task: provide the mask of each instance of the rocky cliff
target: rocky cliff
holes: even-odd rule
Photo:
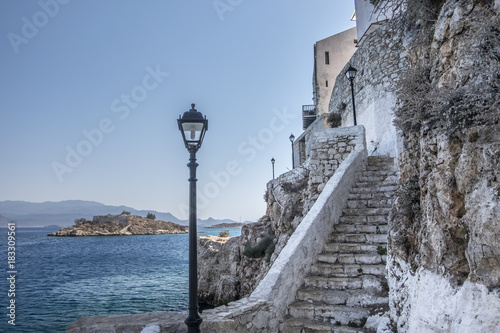
[[[413,13],[418,19],[406,23],[407,50],[409,54],[409,70],[401,74],[398,89],[398,105],[395,122],[399,130],[403,148],[399,156],[400,186],[390,222],[389,245],[389,274],[391,317],[397,332],[500,332],[500,125],[500,36],[499,1],[471,1],[449,0],[434,3],[429,12]]]
[[[175,234],[188,233],[188,227],[169,222],[159,221],[134,215],[124,214],[116,215],[94,216],[92,221],[84,219],[76,219],[75,226],[64,228],[47,236],[112,236],[135,235]]]

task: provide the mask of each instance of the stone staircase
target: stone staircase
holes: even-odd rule
[[[373,332],[363,327],[367,317],[380,312],[385,312],[388,308],[388,287],[386,278],[387,218],[392,205],[393,196],[397,186],[397,175],[391,157],[368,157],[366,170],[361,174],[357,182],[350,192],[346,207],[339,221],[320,255],[312,266],[310,275],[306,277],[302,288],[298,291],[295,302],[289,306],[287,319],[281,326],[281,333],[342,333]]]

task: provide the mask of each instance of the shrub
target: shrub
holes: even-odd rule
[[[414,174],[405,180],[398,190],[397,194],[399,198],[399,203],[402,208],[413,217],[418,217],[420,212],[420,194],[421,190],[418,181],[418,174]]]
[[[330,128],[335,128],[341,126],[341,121],[342,119],[340,114],[339,113],[331,112],[333,113],[329,113],[327,120],[328,124],[329,124]]]
[[[155,214],[151,213],[148,213],[147,215],[147,219],[155,220],[156,218]]]
[[[461,34],[460,43],[469,47],[459,47],[454,52],[454,56],[458,59],[455,66],[459,69],[457,76],[453,81],[441,86],[437,84],[442,72],[431,54],[432,50],[430,46],[433,41],[433,29],[427,29],[428,33],[422,33],[414,44],[412,55],[420,60],[403,73],[397,85],[398,107],[395,113],[396,117],[394,124],[404,132],[410,132],[419,133],[421,129],[428,130],[437,130],[451,135],[457,132],[462,132],[472,127],[484,125],[497,124],[500,120],[500,115],[498,111],[500,104],[500,45],[498,41],[500,37],[500,18],[492,16],[492,11],[486,7],[476,14],[485,23],[468,25]],[[460,76],[461,71],[464,75],[469,66],[470,70],[466,79]],[[480,71],[474,70],[480,67]]]
[[[386,255],[387,253],[387,248],[382,246],[378,246],[377,251],[378,254],[381,255]]]
[[[260,258],[266,255],[266,261],[270,262],[270,258],[275,249],[274,237],[268,235],[264,235],[259,241],[252,245],[251,246],[248,242],[242,254],[250,258]]]
[[[221,231],[219,234],[219,237],[230,237],[230,233],[229,230],[223,230],[225,231]]]
[[[389,291],[389,286],[387,281],[381,281],[381,286],[384,290]]]
[[[78,218],[80,219],[75,219],[74,221],[75,225],[79,225],[84,223],[88,221],[84,218]]]
[[[440,9],[444,2],[441,0],[420,0],[416,1],[404,0],[369,0],[370,3],[375,6],[377,15],[375,13],[377,19],[383,19],[387,16],[402,16],[403,20],[402,21],[403,25],[399,28],[403,28],[405,27],[410,28],[418,24],[419,21],[430,21],[436,18]]]
[[[347,325],[349,327],[359,328],[364,327],[365,323],[366,325],[367,317],[364,317],[360,319],[358,323],[358,321],[349,321]]]
[[[121,214],[122,215],[130,215],[132,214],[128,211],[123,210]]]

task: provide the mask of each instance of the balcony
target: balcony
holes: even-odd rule
[[[316,107],[315,105],[303,105],[302,108],[303,126],[303,130],[306,130],[316,119],[317,112]]]

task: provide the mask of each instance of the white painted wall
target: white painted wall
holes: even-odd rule
[[[397,134],[395,126],[393,125],[394,113],[394,106],[396,103],[396,93],[388,91],[382,86],[366,86],[359,93],[355,95],[357,124],[365,126],[366,132],[367,148],[369,156],[376,155],[387,155],[393,157],[397,156],[396,146]],[[343,116],[342,122],[343,126],[353,126],[353,114],[350,108]]]

